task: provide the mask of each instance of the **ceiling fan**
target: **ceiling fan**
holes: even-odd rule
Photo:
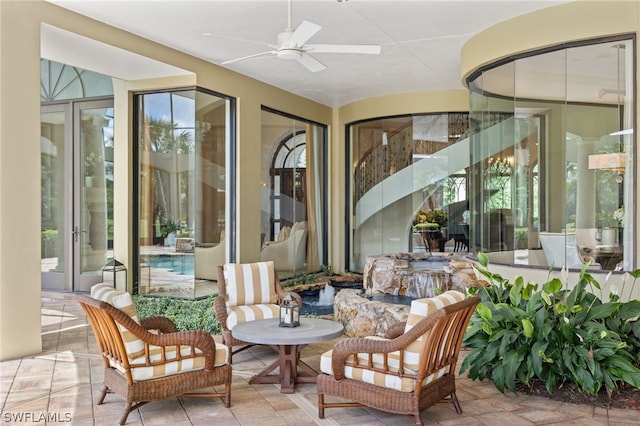
[[[305,44],[323,27],[305,20],[294,30],[291,25],[291,0],[289,0],[288,9],[288,25],[284,32],[279,33],[277,39],[277,45],[268,45],[274,49],[263,52],[238,58],[220,63],[224,65],[248,59],[266,55],[276,55],[278,59],[291,60],[296,60],[312,72],[317,72],[326,69],[326,66],[308,53],[342,53],[365,54],[379,54],[381,51],[381,45],[361,45],[339,44]]]

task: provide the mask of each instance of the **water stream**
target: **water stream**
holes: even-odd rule
[[[303,301],[303,305],[301,308],[301,313],[306,314],[325,315],[333,313],[333,304],[335,293],[334,287],[327,283],[320,291],[306,291],[300,293]]]

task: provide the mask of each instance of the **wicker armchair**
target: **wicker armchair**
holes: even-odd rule
[[[459,415],[463,412],[456,396],[455,369],[459,351],[469,320],[481,298],[475,296],[465,300],[461,292],[449,291],[434,298],[414,301],[406,324],[402,323],[390,329],[387,338],[374,337],[345,339],[337,343],[333,350],[322,355],[319,375],[317,381],[319,418],[324,418],[324,408],[360,406],[367,406],[392,413],[412,415],[417,425],[422,425],[421,411],[448,397]],[[327,403],[324,395],[339,397],[348,401]]]
[[[77,296],[77,300],[86,314],[95,336],[104,362],[104,383],[98,405],[103,403],[107,393],[113,393],[125,400],[125,409],[119,423],[124,425],[130,412],[149,402],[177,396],[220,397],[226,407],[230,407],[230,397],[232,370],[228,362],[228,348],[221,344],[216,344],[211,335],[203,331],[178,332],[173,322],[164,317],[149,317],[138,322],[131,296],[127,293],[114,291],[112,287],[109,295],[102,294],[101,300],[81,294]],[[224,392],[216,392],[211,386],[224,386]],[[203,388],[211,388],[209,392],[189,393]],[[110,304],[120,305],[121,309]],[[93,287],[103,286],[104,291],[104,283]]]
[[[245,264],[227,264],[218,267],[218,296],[214,302],[214,310],[222,328],[223,341],[230,349],[230,363],[234,354],[253,346],[253,344],[236,339],[232,335],[231,330],[238,323],[260,319],[279,318],[279,305],[288,294],[301,306],[302,302],[301,298],[297,293],[284,291],[277,276],[273,261],[262,262]],[[233,346],[241,346],[234,351]]]

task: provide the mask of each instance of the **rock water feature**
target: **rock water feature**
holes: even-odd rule
[[[305,315],[311,314],[320,315],[327,315],[333,313],[333,308],[335,293],[335,288],[330,284],[328,283],[318,291],[308,290],[305,292],[298,292],[303,298],[303,305],[301,308],[301,313]],[[317,301],[315,298],[317,292]]]
[[[373,335],[384,336],[390,325],[406,320],[410,308],[407,300],[434,296],[448,290],[464,291],[468,285],[477,283],[472,263],[455,254],[432,255],[428,253],[401,253],[388,255],[368,256],[363,275],[364,296],[360,290],[346,289],[337,293],[334,302],[334,319],[343,323],[346,335],[360,337]],[[386,301],[383,295],[389,295],[388,300],[404,296],[404,304]],[[378,300],[382,294],[382,300]]]

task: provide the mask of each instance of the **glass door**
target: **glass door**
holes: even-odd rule
[[[70,103],[42,107],[41,122],[42,202],[41,257],[42,289],[72,291],[88,291],[91,285],[102,281],[102,269],[112,255],[113,239],[113,114],[112,100]]]

